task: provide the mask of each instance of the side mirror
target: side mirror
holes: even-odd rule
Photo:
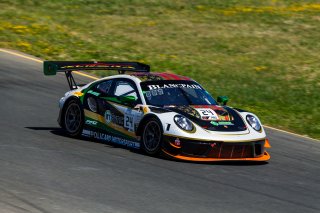
[[[132,106],[134,105],[136,101],[136,97],[132,96],[120,96],[118,97],[117,97],[119,101],[125,104]]]
[[[221,105],[226,105],[229,100],[227,96],[218,96],[217,98],[217,102]]]

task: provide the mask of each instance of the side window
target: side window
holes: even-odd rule
[[[114,96],[132,96],[136,98],[137,102],[137,103],[141,103],[140,99],[138,95],[136,87],[134,83],[130,81],[126,80],[118,80],[115,84],[114,92]]]
[[[104,81],[100,83],[96,86],[96,90],[101,93],[107,95],[109,92],[111,88],[112,84],[112,80],[106,80],[108,81]]]

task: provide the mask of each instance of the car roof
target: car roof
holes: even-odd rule
[[[128,73],[116,75],[112,75],[98,79],[97,80],[90,83],[89,84],[95,83],[96,82],[100,82],[104,80],[123,78],[127,78],[133,80],[137,83],[151,81],[173,80],[183,80],[196,82],[194,80],[188,77],[183,76],[174,74],[173,73],[163,72],[164,73],[156,72],[134,72],[132,73],[128,72]]]
[[[136,77],[142,81],[142,82],[147,81],[164,80],[189,80],[193,81],[191,78],[179,75],[177,75],[173,73],[163,72],[164,73],[156,72],[142,73],[135,72],[137,73],[128,73],[128,75]]]

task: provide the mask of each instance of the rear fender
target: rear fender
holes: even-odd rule
[[[60,110],[59,111],[59,115],[57,120],[59,125],[63,128],[63,118],[65,110],[65,105],[66,107],[71,100],[76,100],[81,103],[79,97],[72,95],[73,96],[62,97],[59,102],[59,106]]]

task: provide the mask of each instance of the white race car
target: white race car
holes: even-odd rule
[[[258,117],[252,113],[227,106],[227,97],[219,96],[216,101],[203,87],[190,78],[169,73],[161,73],[151,72],[148,65],[135,62],[94,62],[62,61],[44,61],[44,75],[54,75],[58,72],[65,72],[70,89],[60,100],[59,104],[60,108],[59,123],[70,136],[85,136],[108,142],[122,145],[132,148],[141,149],[151,156],[161,153],[176,159],[195,161],[227,161],[231,160],[252,161],[266,161],[270,159],[270,155],[266,151],[270,146],[264,130]],[[81,87],[76,84],[71,72],[82,70],[118,70],[120,74],[103,78]]]

